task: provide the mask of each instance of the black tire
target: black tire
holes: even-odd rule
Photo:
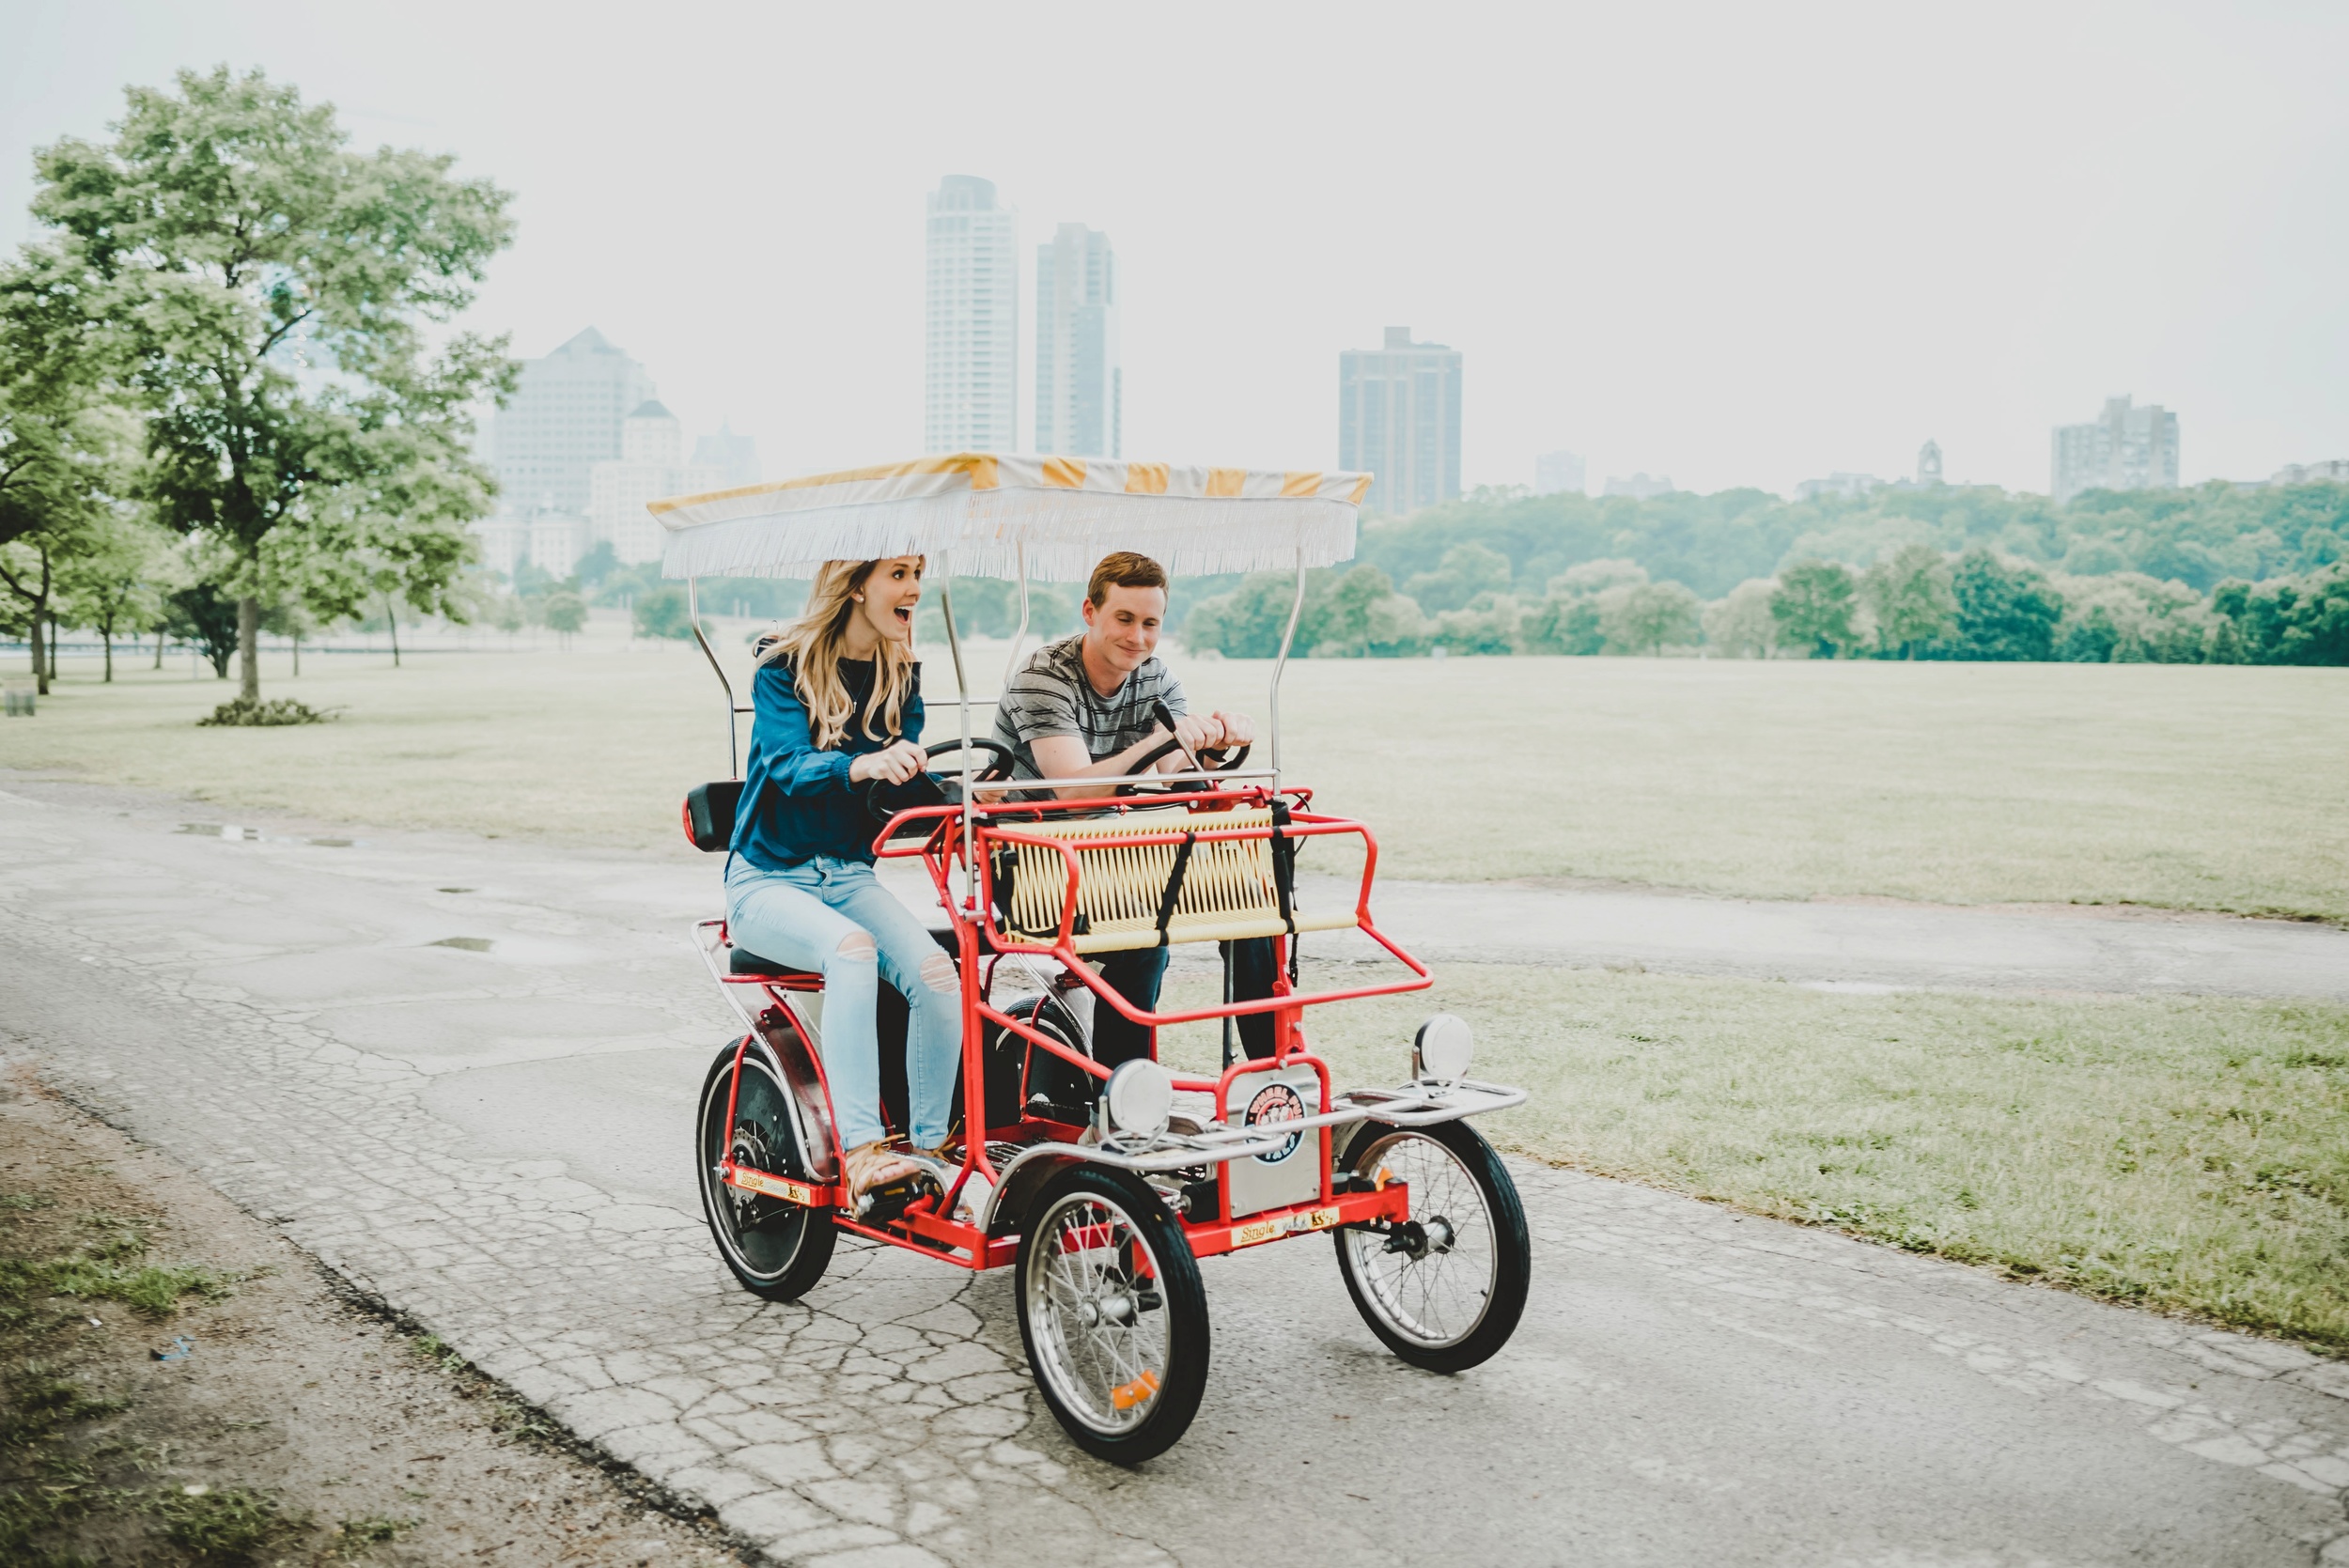
[[[696,1162],[705,1214],[721,1256],[742,1287],[770,1300],[793,1301],[817,1285],[829,1265],[837,1236],[831,1214],[725,1185],[720,1178],[719,1164],[731,1145],[739,1163],[799,1180],[812,1179],[793,1129],[785,1087],[756,1048],[741,1053],[742,1075],[731,1127],[727,1126],[728,1093],[738,1048],[731,1043],[720,1051],[704,1084],[696,1122]]]
[[[1452,1122],[1416,1129],[1369,1123],[1355,1136],[1346,1164],[1351,1172],[1375,1177],[1382,1167],[1410,1185],[1409,1222],[1391,1233],[1347,1228],[1334,1234],[1338,1262],[1349,1295],[1371,1330],[1400,1358],[1426,1370],[1454,1374],[1483,1363],[1504,1346],[1521,1318],[1530,1285],[1531,1247],[1522,1206],[1512,1178],[1489,1144],[1466,1123]]]
[[[1183,1436],[1198,1410],[1209,1371],[1210,1335],[1206,1297],[1196,1264],[1181,1228],[1146,1183],[1126,1172],[1098,1166],[1076,1166],[1048,1182],[1024,1218],[1014,1282],[1022,1341],[1038,1389],[1073,1443],[1095,1457],[1129,1467],[1161,1454]]]

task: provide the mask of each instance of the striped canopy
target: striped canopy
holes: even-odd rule
[[[1365,474],[1209,468],[1087,458],[957,454],[653,502],[648,508],[666,532],[664,576],[805,576],[826,560],[947,555],[956,574],[1016,579],[1022,561],[1031,579],[1084,582],[1101,555],[1121,549],[1148,554],[1176,576],[1333,565],[1353,555],[1358,507],[1373,478]]]

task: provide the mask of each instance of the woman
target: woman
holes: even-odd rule
[[[878,881],[862,790],[872,780],[903,784],[926,768],[918,666],[912,656],[912,614],[921,596],[922,557],[828,562],[818,572],[801,616],[760,654],[754,687],[755,715],[747,773],[726,873],[730,938],[737,947],[825,976],[822,1053],[851,1200],[917,1175],[920,1168],[887,1145],[881,1117],[876,1007],[879,980],[886,978],[909,1001],[908,1075],[911,1141],[926,1151],[944,1144],[959,1049],[960,1007],[957,968],[912,913]]]

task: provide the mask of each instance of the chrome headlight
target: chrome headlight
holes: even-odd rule
[[[1464,1019],[1450,1014],[1437,1014],[1423,1023],[1415,1035],[1413,1047],[1413,1076],[1416,1080],[1445,1084],[1456,1083],[1467,1075],[1472,1059],[1473,1042],[1471,1029]]]
[[[1121,1137],[1146,1140],[1156,1138],[1166,1130],[1172,1111],[1174,1087],[1171,1074],[1159,1063],[1139,1057],[1118,1065],[1109,1078],[1102,1096],[1110,1129]]]

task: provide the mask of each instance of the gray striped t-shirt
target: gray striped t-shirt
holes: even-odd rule
[[[1188,712],[1181,684],[1156,656],[1146,659],[1108,698],[1098,694],[1086,675],[1081,657],[1081,633],[1041,646],[1014,675],[999,705],[992,738],[1016,753],[1015,778],[1044,777],[1036,765],[1031,742],[1046,736],[1081,738],[1093,762],[1132,747],[1158,727],[1152,706],[1160,701],[1178,718]]]

